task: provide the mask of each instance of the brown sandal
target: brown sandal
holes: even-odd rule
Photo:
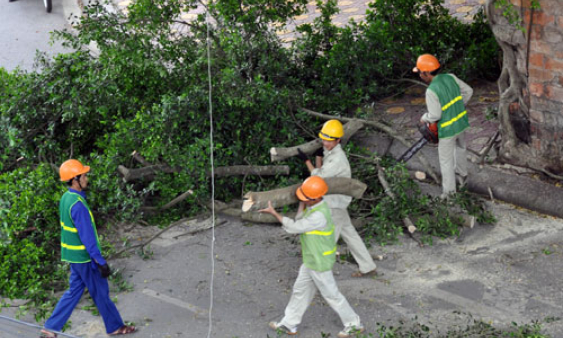
[[[376,277],[382,275],[376,271],[376,269],[373,270],[366,273],[363,273],[359,271],[357,271],[351,274],[351,276],[355,278],[364,277]]]
[[[42,329],[40,332],[40,338],[57,338],[57,334],[53,332],[49,331],[45,329]]]
[[[136,332],[136,328],[134,326],[130,326],[124,325],[114,332],[108,335],[111,335],[109,336],[119,335],[123,335],[132,333]]]

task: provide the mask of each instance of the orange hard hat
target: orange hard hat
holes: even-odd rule
[[[90,171],[90,166],[85,166],[79,161],[74,159],[70,159],[61,164],[59,172],[61,181],[68,181],[72,179],[77,176],[84,174]]]
[[[431,72],[440,68],[440,64],[437,58],[434,56],[430,54],[424,54],[419,56],[417,60],[416,67],[413,68],[413,72]]]
[[[318,199],[325,195],[328,191],[328,186],[324,180],[324,179],[319,176],[311,176],[305,180],[301,186],[297,189],[296,194],[299,200],[303,201],[314,200]]]

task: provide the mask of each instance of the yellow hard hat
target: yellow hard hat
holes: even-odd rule
[[[324,180],[319,176],[311,176],[305,180],[301,186],[297,189],[296,194],[299,200],[303,201],[314,200],[318,199],[325,195],[328,191],[328,186]]]
[[[434,56],[430,54],[424,54],[419,56],[417,60],[416,67],[413,68],[413,72],[431,72],[440,68],[440,64],[437,58]]]
[[[63,163],[60,167],[59,172],[61,181],[68,181],[72,179],[77,176],[84,174],[90,171],[90,166],[84,166],[80,161],[73,159],[69,159]]]
[[[341,122],[337,120],[328,120],[330,121],[325,122],[319,134],[320,138],[328,141],[332,141],[341,138],[344,134],[343,126]]]

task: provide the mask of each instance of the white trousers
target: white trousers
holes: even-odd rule
[[[346,243],[352,255],[358,264],[360,273],[366,273],[376,269],[376,265],[363,240],[357,232],[350,219],[347,209],[331,209],[331,213],[335,227],[335,238],[337,242],[341,235]]]
[[[453,137],[439,140],[438,149],[440,167],[442,178],[442,182],[443,194],[445,195],[456,192],[456,185],[455,174],[457,173],[462,176],[468,176],[467,167],[466,145],[465,136],[465,131]]]
[[[300,268],[298,276],[294,285],[292,294],[289,302],[286,308],[284,317],[280,323],[290,328],[297,327],[301,322],[303,316],[315,295],[318,288],[322,296],[329,305],[339,316],[344,326],[360,326],[360,317],[357,315],[348,302],[338,289],[332,271],[318,272],[307,268],[303,263]]]

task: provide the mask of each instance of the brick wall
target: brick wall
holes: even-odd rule
[[[529,103],[529,110],[531,138],[531,144],[535,150],[535,156],[553,160],[560,165],[554,164],[558,168],[563,162],[563,16],[563,0],[540,0],[541,9],[534,11],[530,33],[530,49],[528,61],[528,87],[524,94],[524,101]],[[518,63],[519,70],[525,74],[526,56],[525,46],[523,44]],[[525,0],[524,5],[524,21],[526,28],[530,22],[530,15],[529,0]],[[514,4],[518,6],[523,2],[512,0]]]

